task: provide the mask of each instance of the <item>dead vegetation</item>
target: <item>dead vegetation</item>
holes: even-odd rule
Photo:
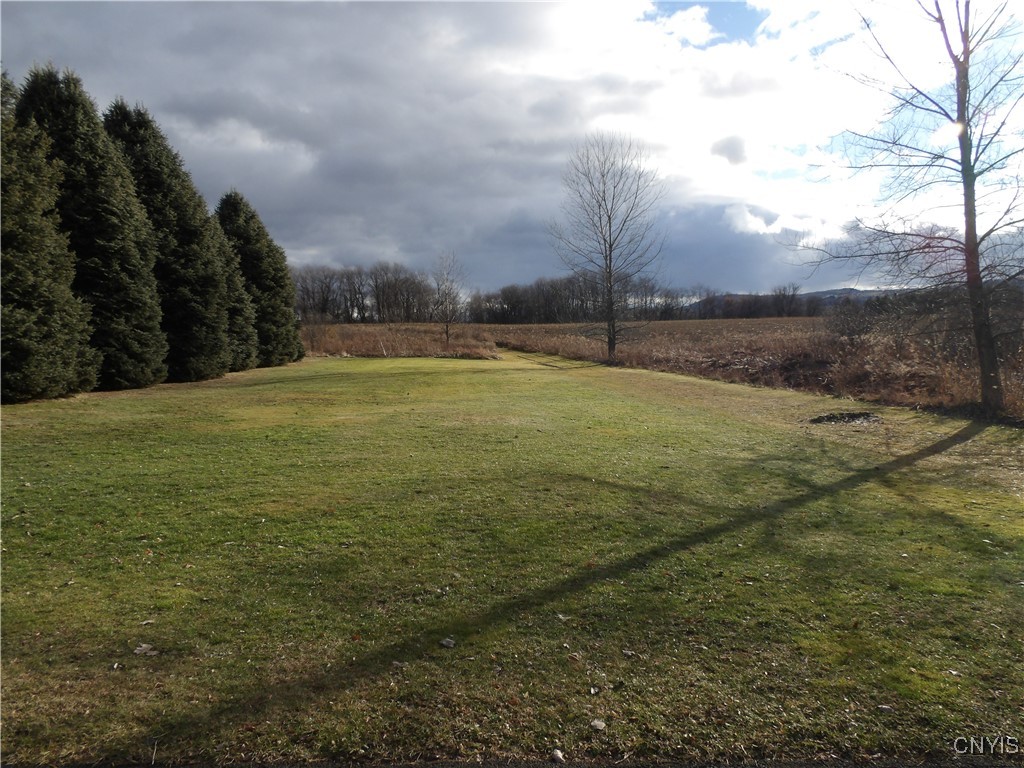
[[[848,335],[829,327],[823,318],[767,318],[759,319],[699,320],[652,322],[634,330],[633,337],[617,350],[618,365],[686,374],[717,380],[815,392],[879,403],[925,408],[970,410],[977,397],[977,373],[975,364],[962,356],[943,354],[927,336],[898,336],[884,330]],[[458,357],[483,359],[497,357],[501,348],[558,355],[579,360],[605,362],[606,350],[601,341],[587,337],[583,324],[528,325],[462,325],[454,329],[448,345],[439,326],[427,324],[387,325],[344,324],[306,328],[303,333],[309,355],[376,357]],[[1024,358],[1019,354],[1004,362],[1006,413],[1013,418],[1024,419]]]
[[[416,357],[476,359],[494,359],[499,356],[492,335],[486,332],[487,326],[451,326],[447,341],[444,328],[440,325],[420,323],[396,324],[319,324],[304,326],[301,332],[307,355],[331,357],[403,358]]]

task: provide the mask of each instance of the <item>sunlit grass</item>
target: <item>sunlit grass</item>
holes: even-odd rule
[[[233,375],[217,381],[3,408],[3,745],[5,762],[291,760],[497,756],[544,758],[556,746],[570,757],[634,755],[722,760],[761,757],[952,756],[952,739],[980,732],[1013,736],[1024,716],[1024,657],[1023,438],[1019,430],[876,407],[882,421],[861,425],[812,425],[809,418],[862,404],[513,353],[500,360],[321,360]]]

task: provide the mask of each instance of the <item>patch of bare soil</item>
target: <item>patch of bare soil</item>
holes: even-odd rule
[[[864,411],[860,412],[835,412],[826,414],[810,419],[810,423],[817,424],[864,424],[881,421],[881,417],[871,412]]]

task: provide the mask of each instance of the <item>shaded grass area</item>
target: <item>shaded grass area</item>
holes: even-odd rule
[[[499,361],[321,359],[209,381],[3,408],[3,705],[5,762],[290,760],[544,757],[557,746],[569,757],[669,757],[684,759],[951,757],[956,736],[1019,735],[1024,713],[1024,545],[1024,437],[1020,430],[879,407],[868,424],[811,424],[823,412],[863,409],[863,404],[514,353]]]

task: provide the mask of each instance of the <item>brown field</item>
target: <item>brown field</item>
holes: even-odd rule
[[[976,367],[940,355],[924,341],[873,334],[852,340],[828,331],[822,318],[768,318],[764,319],[697,320],[652,322],[634,330],[630,340],[619,345],[618,363],[625,366],[681,373],[719,380],[770,387],[796,389],[874,402],[922,408],[971,410],[978,391]],[[309,355],[373,357],[496,357],[504,349],[547,353],[579,360],[605,362],[605,346],[601,338],[588,338],[586,325],[459,325],[453,331],[450,345],[446,345],[441,327],[429,324],[389,325],[338,324],[307,327],[302,332]],[[1004,364],[1003,378],[1008,416],[1024,421],[1024,360],[1020,355]]]

